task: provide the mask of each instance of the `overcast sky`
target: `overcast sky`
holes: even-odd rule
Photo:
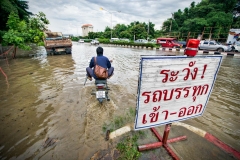
[[[171,13],[176,12],[180,9],[183,11],[183,9],[190,6],[191,2],[195,1],[195,5],[202,1],[200,0],[29,0],[29,9],[32,13],[36,14],[41,11],[45,13],[47,18],[50,22],[47,28],[54,32],[62,32],[63,34],[67,34],[82,35],[82,31],[81,26],[84,24],[93,24],[93,32],[103,31],[107,26],[111,27],[111,14],[112,16],[112,25],[120,24],[124,24],[128,25],[132,22],[136,21],[148,23],[149,21],[155,24],[155,29],[160,29],[164,21],[171,17]],[[99,9],[102,7],[104,10]]]

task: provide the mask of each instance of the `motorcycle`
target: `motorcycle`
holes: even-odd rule
[[[108,92],[110,89],[107,84],[107,79],[102,80],[98,79],[96,79],[95,82],[95,89],[92,90],[91,95],[95,95],[97,100],[102,104],[103,101],[105,100],[110,101],[110,99],[108,95]],[[84,86],[88,78],[87,75],[85,81]]]
[[[92,90],[91,95],[95,95],[97,100],[98,100],[101,105],[104,100],[110,101],[110,99],[108,95],[108,92],[110,89],[107,84],[107,79],[95,79],[95,89]],[[86,74],[86,78],[84,84],[85,85],[88,78]],[[111,64],[113,61],[114,60],[110,60]]]

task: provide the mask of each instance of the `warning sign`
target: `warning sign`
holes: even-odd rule
[[[140,67],[138,90],[137,107],[137,111],[135,119],[135,130],[145,129],[178,121],[182,121],[188,119],[197,117],[202,115],[205,109],[214,85],[222,60],[222,56],[198,56],[189,58],[184,56],[141,56]]]

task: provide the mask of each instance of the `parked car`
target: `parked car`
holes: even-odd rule
[[[84,41],[85,40],[81,39],[77,42],[82,43],[84,43]]]
[[[156,39],[152,39],[149,43],[151,43],[156,44],[157,42],[157,40]]]
[[[122,39],[118,39],[121,41],[130,42],[130,40],[125,38],[120,38]]]
[[[240,52],[240,43],[236,44],[232,46],[233,51],[238,52]]]
[[[182,45],[182,48],[186,48],[186,41],[178,41],[178,43]]]
[[[224,45],[214,40],[209,40],[211,41],[207,40],[202,40],[201,42],[200,40],[199,49],[200,50],[214,50],[219,52],[223,52],[230,51],[232,50],[230,46],[226,45]]]
[[[111,37],[110,42],[119,41],[119,38],[112,38]]]
[[[176,38],[157,38],[157,44],[159,44],[163,47],[170,48],[180,48],[182,45],[179,43],[178,42]]]
[[[97,40],[92,40],[91,43],[91,45],[99,45],[99,41]]]
[[[147,43],[149,42],[145,39],[137,39],[139,40],[135,40],[134,43]]]

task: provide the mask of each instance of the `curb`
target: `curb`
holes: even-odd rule
[[[230,153],[231,154],[238,159],[240,159],[240,152],[239,152],[233,148],[224,143],[209,133],[200,129],[197,128],[184,123],[179,122],[175,122],[171,124],[174,124],[172,125],[180,126],[184,127],[193,132],[204,138],[215,145],[220,148],[226,152]]]

